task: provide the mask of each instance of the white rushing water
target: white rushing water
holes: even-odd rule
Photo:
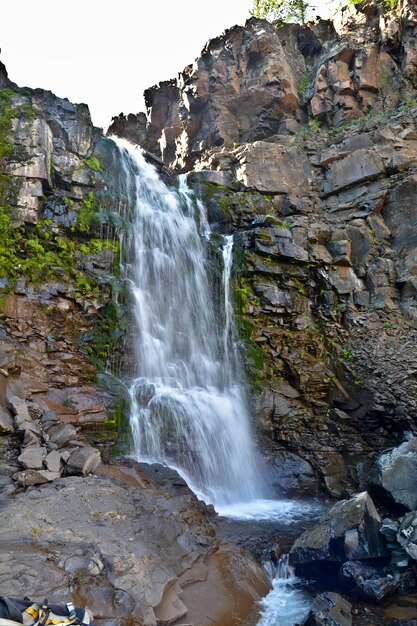
[[[279,559],[276,565],[271,562],[263,564],[272,583],[272,589],[266,597],[261,600],[259,604],[261,609],[260,616],[257,626],[292,626],[297,623],[302,623],[308,612],[311,603],[311,599],[300,586],[300,581],[295,575],[294,569],[289,564],[288,554],[284,554]]]
[[[136,374],[130,390],[132,401],[131,425],[134,439],[134,455],[142,461],[163,463],[178,469],[193,489],[206,501],[219,506],[251,501],[262,496],[262,484],[258,474],[255,452],[250,431],[248,410],[239,377],[234,351],[230,349],[233,321],[232,308],[229,298],[229,286],[232,261],[232,239],[228,237],[223,252],[224,265],[223,282],[225,311],[216,311],[213,301],[204,239],[210,236],[204,208],[187,186],[185,177],[180,177],[178,189],[168,187],[154,169],[130,143],[114,138],[120,149],[130,207],[131,232],[124,242],[129,262],[124,269],[134,301]]]
[[[249,502],[238,502],[230,504],[224,504],[216,508],[220,515],[236,520],[257,522],[266,520],[280,522],[282,527],[289,526],[301,520],[309,519],[321,513],[322,507],[315,503],[296,500],[278,499],[274,500],[257,498]]]
[[[229,362],[230,343],[233,342],[234,338],[231,331],[234,325],[233,322],[233,306],[230,297],[230,280],[233,261],[233,235],[229,235],[225,237],[225,244],[223,248],[223,287],[224,301],[225,321],[223,335],[223,340],[225,359]]]

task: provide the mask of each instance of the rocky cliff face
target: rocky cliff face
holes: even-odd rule
[[[181,622],[186,612],[198,623],[209,613],[217,623],[247,618],[254,602],[267,592],[270,583],[254,557],[217,540],[211,511],[191,493],[176,473],[158,466],[143,470],[132,464],[110,462],[100,468],[100,450],[109,461],[109,446],[117,440],[125,400],[97,382],[111,364],[116,372],[123,371],[129,319],[123,304],[123,283],[118,275],[119,251],[117,232],[123,222],[118,209],[127,201],[118,177],[117,148],[92,125],[87,105],[76,105],[42,90],[20,89],[8,79],[4,65],[0,67],[0,594],[14,596],[47,597],[91,607],[97,624],[116,626]],[[194,597],[201,598],[197,607],[190,610]]]
[[[250,19],[244,28],[236,26],[219,37],[208,42],[198,59],[181,73],[177,79],[160,84],[145,91],[147,113],[115,117],[108,132],[129,138],[162,158],[166,164],[181,170],[190,170],[205,152],[218,148],[228,149],[237,144],[270,138],[275,135],[296,133],[310,121],[334,128],[372,113],[392,111],[411,93],[416,70],[414,43],[417,16],[414,2],[400,2],[398,11],[386,13],[380,3],[367,1],[344,7],[333,22],[320,21],[307,27],[291,24],[271,24],[264,20]]]
[[[98,130],[93,128],[87,106],[70,103],[42,90],[19,89],[9,81],[3,66],[1,79],[0,156],[1,232],[0,255],[0,308],[2,335],[1,348],[1,365],[5,391],[2,401],[9,397],[10,381],[21,386],[19,396],[35,399],[46,409],[50,408],[74,423],[93,423],[107,420],[106,407],[111,405],[111,398],[88,385],[96,379],[96,366],[103,366],[109,355],[110,340],[108,336],[111,324],[110,285],[113,261],[118,246],[112,234],[112,213],[106,206],[106,175],[96,155],[101,141],[106,145],[111,143],[101,139]]]
[[[416,254],[414,193],[417,146],[414,42],[417,17],[414,2],[401,2],[395,12],[385,12],[380,3],[366,2],[344,8],[333,23],[321,22],[305,27],[250,20],[245,28],[236,27],[206,45],[201,56],[175,80],[147,90],[147,115],[114,118],[110,132],[126,136],[162,158],[169,167],[194,171],[188,177],[206,200],[214,230],[236,234],[236,301],[247,368],[254,392],[258,427],[265,448],[273,451],[273,479],[278,487],[306,491],[322,488],[336,496],[352,490],[365,479],[368,459],[378,450],[401,441],[416,429]],[[282,463],[293,468],[299,479],[290,480]]]
[[[205,200],[217,247],[219,234],[235,234],[235,304],[242,352],[250,383],[258,438],[278,493],[349,495],[360,487],[393,493],[386,501],[399,503],[404,481],[400,459],[392,488],[392,470],[384,457],[368,472],[379,451],[408,439],[417,429],[416,191],[417,187],[417,112],[415,36],[417,17],[414,3],[404,0],[396,13],[385,13],[378,4],[366,2],[344,9],[335,22],[319,22],[309,28],[250,20],[245,28],[235,27],[206,45],[200,58],[177,79],[147,90],[148,113],[115,118],[110,131],[139,143],[169,168],[188,172],[188,181]],[[218,545],[209,511],[191,495],[175,474],[124,465],[97,469],[99,456],[83,439],[84,434],[97,446],[114,438],[122,410],[113,393],[97,387],[97,376],[115,356],[123,362],[128,333],[125,310],[112,299],[118,247],[116,233],[121,224],[118,209],[125,201],[114,167],[117,157],[113,144],[92,126],[86,105],[74,105],[43,90],[18,89],[0,64],[0,445],[1,530],[0,561],[8,572],[0,577],[0,592],[44,596],[48,589],[92,607],[102,626],[140,621],[148,625],[181,622],[183,615],[197,624],[220,588],[224,591],[215,620],[228,622],[232,610],[245,620],[252,601],[266,591],[267,584],[254,560]],[[46,580],[27,572],[27,552],[20,551],[22,541],[29,543],[33,562],[49,572]],[[202,613],[190,614],[194,598],[198,597]],[[411,517],[396,523],[396,532],[410,523]],[[406,544],[413,560],[415,548]],[[96,477],[85,477],[95,467]]]

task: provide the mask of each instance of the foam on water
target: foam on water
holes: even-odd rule
[[[260,601],[260,618],[256,626],[292,626],[297,623],[301,623],[308,613],[311,603],[311,599],[299,585],[300,580],[295,577],[286,579],[275,578],[272,582],[273,587],[267,596]]]
[[[221,515],[235,520],[258,521],[266,520],[275,521],[279,521],[285,524],[293,524],[295,520],[311,517],[321,508],[319,504],[312,502],[306,502],[294,500],[280,500],[256,499],[250,502],[245,502],[235,503],[231,505],[216,506],[216,511]]]

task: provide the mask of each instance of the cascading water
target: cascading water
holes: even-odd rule
[[[229,361],[230,344],[234,345],[233,342],[234,339],[232,331],[234,327],[233,320],[233,306],[230,297],[230,281],[233,259],[233,235],[229,235],[225,237],[225,244],[223,248],[223,282],[224,303],[225,319],[223,335],[223,344],[225,357],[228,363]]]
[[[196,201],[184,177],[180,177],[178,190],[166,186],[154,169],[132,145],[122,140],[114,139],[119,146],[130,204],[131,226],[130,243],[126,242],[129,261],[125,269],[133,297],[136,329],[135,350],[137,368],[136,377],[130,389],[132,401],[131,423],[134,440],[134,453],[141,460],[166,464],[175,467],[184,475],[193,489],[207,501],[219,506],[251,501],[261,496],[262,485],[258,473],[254,447],[251,441],[248,412],[243,391],[239,383],[233,350],[229,350],[233,322],[229,298],[232,240],[228,239],[223,251],[224,263],[223,283],[226,309],[223,317],[216,313],[212,300],[205,248],[201,235],[208,237],[209,228],[202,205]]]
[[[261,612],[257,626],[292,626],[297,623],[302,623],[308,612],[311,602],[311,598],[299,584],[300,580],[296,578],[294,570],[289,564],[289,559],[288,554],[282,554],[275,566],[271,561],[264,565],[267,573],[272,583],[272,589],[268,595],[260,601]]]

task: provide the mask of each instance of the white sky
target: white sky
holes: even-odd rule
[[[198,55],[208,39],[216,36],[235,24],[245,24],[253,0],[73,0],[63,3],[58,0],[3,0],[1,8],[0,33],[1,60],[6,65],[10,78],[20,86],[38,87],[50,90],[60,97],[66,97],[73,102],[88,103],[95,125],[106,127],[114,114],[144,111],[143,91],[158,82],[173,78]],[[323,12],[332,2],[319,1]]]

